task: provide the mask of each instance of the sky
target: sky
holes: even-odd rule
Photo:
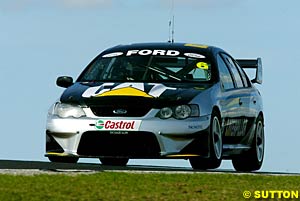
[[[169,37],[169,29],[168,24],[170,17],[175,16],[175,31],[174,36],[175,42],[182,42],[206,44],[223,48],[235,58],[252,58],[261,57],[263,62],[264,81],[262,85],[258,87],[262,94],[264,103],[266,146],[264,163],[260,171],[300,172],[300,160],[298,160],[300,151],[299,108],[300,93],[299,86],[300,62],[299,40],[300,32],[300,1],[296,0],[279,1],[263,0],[174,0],[173,7],[171,0],[49,0],[0,0],[0,63],[1,107],[0,160],[23,160],[48,161],[44,156],[45,146],[45,128],[47,111],[50,106],[61,94],[64,90],[55,85],[56,77],[63,75],[68,75],[76,78],[89,62],[103,50],[114,45],[141,42],[166,42]],[[131,160],[129,164],[170,165],[184,167],[190,167],[188,161],[182,160]],[[234,169],[229,161],[224,161],[220,167],[224,169]],[[97,159],[86,159],[79,162],[92,162],[99,163]]]

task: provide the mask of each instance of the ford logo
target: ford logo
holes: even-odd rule
[[[126,114],[127,112],[127,110],[125,109],[117,109],[113,110],[113,113],[116,114]]]

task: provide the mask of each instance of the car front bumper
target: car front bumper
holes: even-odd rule
[[[91,157],[95,158],[106,157],[146,158],[187,158],[195,156],[199,156],[208,157],[209,153],[209,134],[210,116],[194,117],[183,120],[169,119],[163,120],[156,117],[144,118],[131,118],[127,117],[117,118],[110,118],[106,117],[100,118],[63,118],[53,115],[49,115],[47,120],[46,131],[46,152],[45,156],[58,156]],[[109,127],[113,124],[107,124],[107,126],[102,126],[108,122],[135,122],[135,127],[125,126],[118,128]],[[97,127],[99,120],[104,123]]]

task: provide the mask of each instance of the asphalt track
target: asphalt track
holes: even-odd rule
[[[30,161],[8,160],[0,160],[0,173],[5,174],[32,174],[55,173],[69,173],[73,174],[80,173],[87,173],[110,172],[117,171],[135,173],[218,173],[241,174],[248,174],[250,173],[237,172],[233,170],[220,169],[204,171],[194,170],[192,168],[184,167],[153,166],[134,165],[122,166],[110,166],[92,163],[78,163],[74,164],[68,163],[58,163],[38,161]],[[257,171],[249,174],[262,175],[293,175],[300,176],[300,173],[271,172],[265,172]]]

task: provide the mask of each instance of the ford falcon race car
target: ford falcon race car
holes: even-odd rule
[[[126,165],[129,159],[188,159],[193,169],[211,169],[220,167],[222,159],[231,159],[234,167],[237,171],[252,171],[260,169],[264,156],[264,118],[261,94],[253,84],[262,84],[262,68],[261,59],[244,59],[236,60],[223,50],[216,47],[196,44],[180,43],[139,43],[141,44],[121,45],[106,50],[99,54],[83,71],[75,82],[68,76],[57,77],[57,85],[66,88],[60,98],[49,108],[46,129],[46,157],[53,162],[65,162],[76,163],[79,158],[99,158],[103,165]],[[252,68],[256,72],[254,79],[250,80],[246,73],[245,68]]]

